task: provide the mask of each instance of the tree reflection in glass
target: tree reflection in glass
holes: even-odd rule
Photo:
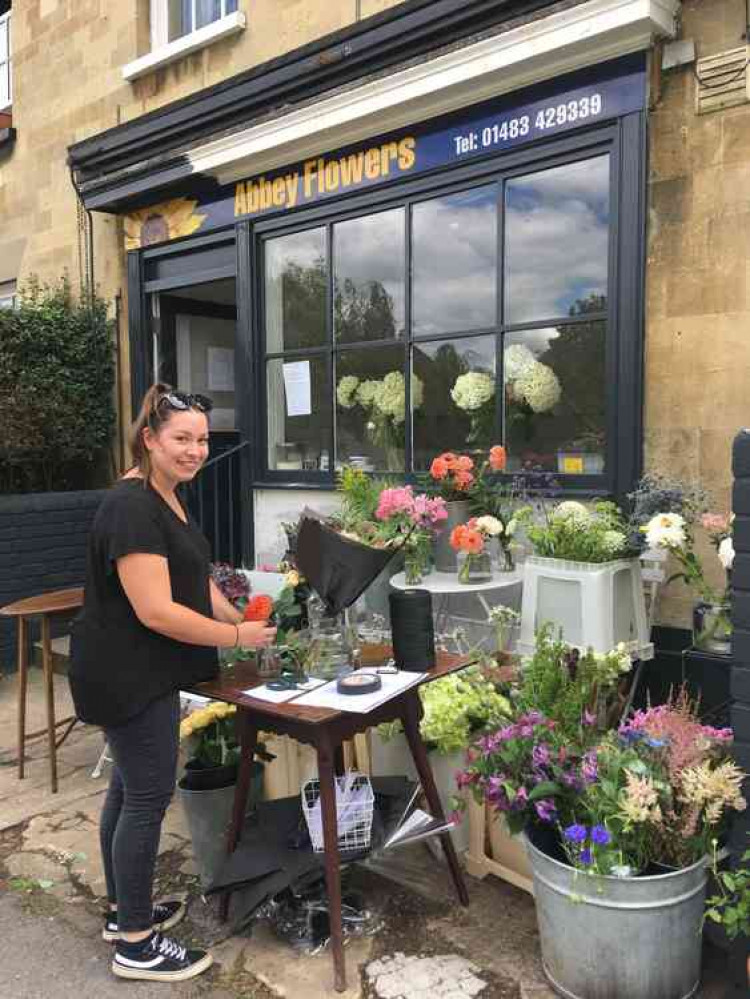
[[[336,357],[336,465],[349,464],[367,471],[382,470],[404,472],[405,466],[406,390],[404,372],[405,352],[400,346],[369,349],[350,349],[339,352]]]
[[[604,301],[600,296],[593,295],[571,305],[571,318],[593,314],[592,321],[560,323],[552,327],[507,334],[504,345],[505,431],[509,470],[524,468],[541,468],[565,474],[598,474],[603,471],[606,436],[605,405],[605,357],[606,323],[601,317]]]
[[[448,450],[466,452],[486,450],[500,440],[496,418],[495,355],[495,336],[476,336],[415,345],[413,349],[413,371],[422,386],[423,403],[414,413],[414,470],[426,470],[437,453]]]
[[[318,228],[268,240],[265,245],[265,302],[266,349],[269,354],[293,349],[321,346],[326,342],[326,235],[324,229]]]
[[[404,210],[399,209],[348,220],[335,225],[333,231],[334,291],[334,338],[341,343],[401,338],[404,332],[405,314],[405,291]]]

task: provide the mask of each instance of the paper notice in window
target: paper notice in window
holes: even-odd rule
[[[283,374],[286,398],[286,409],[288,417],[311,415],[311,392],[310,365],[309,361],[287,362],[283,364]]]
[[[562,463],[564,465],[562,470],[564,474],[582,474],[584,470],[584,462],[582,457],[578,456],[565,456]]]
[[[230,348],[207,347],[208,390],[212,391],[218,391],[233,392],[235,387],[234,382],[234,351]]]

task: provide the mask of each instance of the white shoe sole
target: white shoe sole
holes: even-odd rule
[[[213,963],[213,957],[209,953],[202,958],[183,970],[168,972],[160,972],[147,969],[131,968],[118,964],[114,959],[111,966],[112,972],[118,977],[132,980],[167,981],[171,982],[188,980],[199,975],[208,969]]]
[[[160,923],[154,924],[153,929],[159,932],[163,932],[179,924],[184,918],[187,912],[187,908],[184,904],[180,909],[175,912],[170,918]],[[121,936],[119,931],[110,931],[105,928],[102,932],[102,939],[106,942],[116,942],[120,940]]]

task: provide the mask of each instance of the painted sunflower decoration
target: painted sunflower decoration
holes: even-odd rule
[[[140,209],[124,216],[125,246],[126,250],[132,250],[190,235],[199,230],[206,216],[196,213],[197,200],[181,197]]]

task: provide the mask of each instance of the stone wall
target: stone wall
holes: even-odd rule
[[[750,194],[750,103],[705,115],[695,114],[696,79],[692,65],[660,73],[659,85],[653,88],[650,135],[645,373],[645,423],[644,462],[647,469],[702,483],[711,492],[716,510],[730,510],[732,440],[738,428],[750,424]],[[680,38],[694,40],[698,58],[742,46],[746,15],[745,0],[688,0],[684,3]],[[694,596],[675,582],[661,600],[660,617],[663,624],[687,625]],[[705,538],[699,545],[714,584],[721,585],[723,573]]]

